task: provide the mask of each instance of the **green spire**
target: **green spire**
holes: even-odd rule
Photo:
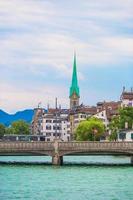
[[[74,60],[73,69],[72,82],[70,89],[70,98],[75,92],[78,97],[80,96],[79,91],[78,83],[77,76],[76,62],[76,54],[74,54]]]

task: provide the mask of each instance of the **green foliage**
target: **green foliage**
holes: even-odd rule
[[[132,129],[133,123],[133,107],[127,107],[119,110],[120,118],[120,128],[123,129],[125,128],[125,123],[128,123],[128,128],[131,129]]]
[[[11,135],[14,134],[14,129],[12,127],[8,127],[6,130],[6,133],[5,134],[9,135],[10,133]]]
[[[117,135],[118,131],[120,128],[120,117],[118,116],[114,116],[116,117],[113,117],[110,124],[109,125],[110,131],[111,129],[111,134],[109,138],[110,141],[116,141],[117,139]]]
[[[117,116],[113,117],[109,126],[110,130],[111,130],[111,134],[109,139],[112,140],[117,140],[117,135],[120,129],[125,129],[125,123],[128,123],[128,129],[132,129],[133,123],[133,107],[128,107],[124,108],[121,108],[119,111],[119,116]]]
[[[8,134],[15,134],[19,135],[22,134],[20,135],[26,134],[30,134],[29,124],[22,120],[18,120],[18,121],[13,122],[10,128],[8,128],[7,133]]]
[[[78,141],[89,141],[87,140],[92,141],[99,141],[101,136],[103,135],[104,131],[105,130],[104,125],[102,121],[96,118],[89,118],[88,120],[80,122],[75,132],[75,139]]]
[[[6,132],[6,127],[2,124],[0,124],[0,136],[3,136]]]
[[[113,131],[109,137],[109,141],[116,141],[118,138],[117,134],[119,133],[115,131],[114,133]]]

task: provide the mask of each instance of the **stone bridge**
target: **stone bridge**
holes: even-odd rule
[[[63,164],[63,156],[66,155],[124,155],[131,156],[131,162],[133,165],[133,142],[74,142],[76,141],[68,142],[62,142],[58,140],[53,141],[55,142],[22,142],[18,141],[12,142],[7,142],[1,141],[0,144],[0,155],[47,155],[52,157],[52,163],[55,165],[59,165]]]

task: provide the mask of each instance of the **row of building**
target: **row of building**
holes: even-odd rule
[[[113,116],[117,116],[118,114],[118,109],[121,107],[133,107],[133,89],[130,90],[132,91],[126,91],[124,87],[119,101],[115,102],[113,101],[109,102],[103,101],[105,102],[98,102],[96,106],[86,106],[82,104],[80,105],[79,101],[80,99],[80,95],[77,76],[76,60],[76,56],[74,56],[74,63],[73,68],[72,83],[70,89],[69,100],[70,98],[70,108],[68,109],[64,109],[58,108],[57,103],[57,98],[56,100],[56,104],[55,108],[48,108],[47,110],[39,107],[34,109],[34,115],[32,123],[32,134],[37,135],[41,135],[45,136],[45,140],[48,141],[52,141],[56,138],[60,138],[62,141],[66,141],[73,140],[74,136],[74,132],[79,123],[84,120],[88,118],[93,116],[98,118],[102,120],[107,129],[108,130],[108,126]],[[107,130],[106,135],[110,133]]]

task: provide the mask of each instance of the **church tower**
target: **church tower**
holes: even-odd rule
[[[76,59],[76,54],[74,54],[74,59],[73,70],[72,81],[70,89],[70,96],[69,94],[70,102],[70,109],[75,109],[78,105],[79,107],[79,100],[80,96],[78,82],[77,78],[77,74]]]

